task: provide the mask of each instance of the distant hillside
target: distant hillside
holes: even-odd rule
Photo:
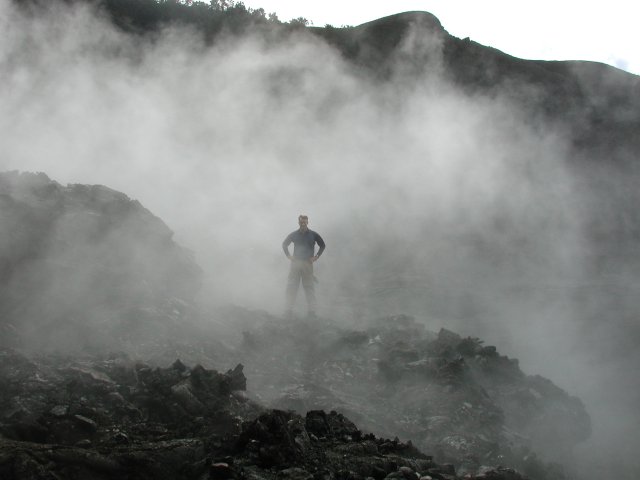
[[[607,65],[584,61],[546,61],[522,60],[467,38],[462,39],[452,36],[435,16],[426,12],[405,12],[368,22],[356,27],[306,27],[309,32],[322,38],[337,49],[357,67],[365,68],[369,75],[382,79],[387,78],[400,61],[411,63],[415,74],[438,63],[451,81],[466,90],[480,94],[505,95],[538,114],[546,121],[558,122],[570,128],[579,156],[592,158],[594,153],[605,154],[610,160],[622,161],[640,153],[640,78]],[[240,35],[248,33],[268,34],[275,38],[305,27],[309,22],[302,17],[287,23],[280,22],[276,14],[246,7],[242,2],[178,2],[174,0],[29,0],[12,0],[27,9],[49,8],[56,2],[97,5],[120,29],[133,34],[160,33],[163,28],[171,25],[186,26],[202,33],[208,43],[215,42],[220,35]],[[417,34],[439,38],[441,50],[425,49],[416,38],[408,37]]]
[[[427,12],[406,12],[372,21],[353,28],[309,28],[312,32],[324,38],[355,63],[366,67],[383,77],[391,71],[400,54],[408,55],[407,48],[408,35],[418,29],[421,34],[437,36],[443,49],[429,51],[414,43],[411,61],[421,66],[433,67],[440,61],[446,75],[457,85],[470,92],[493,95],[504,94],[536,113],[542,113],[547,121],[557,121],[570,124],[576,147],[583,151],[595,148],[605,149],[616,159],[640,150],[640,136],[636,134],[640,129],[640,78],[606,65],[588,61],[545,61],[523,60],[465,38],[460,39],[449,34],[437,18]]]

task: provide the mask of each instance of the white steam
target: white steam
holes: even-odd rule
[[[327,242],[326,254],[317,265],[321,313],[348,319],[361,314],[408,313],[427,320],[433,327],[444,326],[497,342],[501,351],[524,358],[524,370],[542,373],[559,382],[590,375],[580,367],[581,356],[566,359],[559,350],[579,346],[577,314],[565,288],[580,282],[583,274],[582,201],[565,166],[567,145],[560,128],[530,123],[526,114],[503,99],[466,95],[443,81],[437,55],[440,40],[415,29],[398,60],[394,83],[377,83],[358,72],[322,41],[297,33],[287,41],[267,46],[260,37],[228,38],[207,49],[195,33],[170,29],[155,40],[122,35],[87,8],[53,11],[43,18],[23,18],[4,2],[0,8],[0,79],[1,170],[43,171],[58,182],[104,184],[137,199],[173,229],[179,242],[193,250],[208,279],[203,296],[278,313],[282,307],[287,266],[279,244],[295,228],[298,213],[309,214],[310,224]],[[405,60],[427,51],[430,62],[416,82],[414,67]],[[557,365],[569,365],[574,371],[557,371]]]

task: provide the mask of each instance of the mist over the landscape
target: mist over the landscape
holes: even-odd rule
[[[519,358],[524,372],[543,374],[584,401],[594,421],[594,437],[583,450],[596,449],[605,457],[618,450],[622,473],[639,471],[636,458],[639,390],[634,372],[640,361],[633,345],[614,332],[625,322],[637,322],[632,301],[639,281],[632,266],[608,284],[612,296],[592,276],[592,250],[584,231],[595,206],[569,167],[571,147],[562,124],[543,124],[503,97],[466,94],[451,85],[438,58],[439,38],[416,27],[395,64],[391,82],[369,78],[323,42],[301,30],[276,43],[258,36],[229,36],[208,48],[196,32],[174,29],[152,38],[124,35],[90,8],[51,8],[47,15],[28,19],[6,2],[0,3],[0,129],[2,133],[0,170],[42,171],[59,183],[103,184],[138,200],[172,229],[179,244],[193,250],[205,276],[201,297],[214,304],[230,303],[278,314],[282,312],[288,264],[279,246],[301,213],[309,215],[311,227],[327,241],[326,253],[316,265],[320,314],[356,324],[360,318],[395,313],[411,314],[434,329],[445,327],[495,343],[504,353]],[[429,57],[427,66],[417,68],[413,59]],[[593,319],[601,317],[604,325],[593,330]]]

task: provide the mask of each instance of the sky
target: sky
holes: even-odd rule
[[[640,74],[640,31],[637,27],[638,7],[636,3],[623,0],[611,0],[607,2],[588,2],[543,0],[535,2],[521,2],[510,0],[490,0],[481,2],[473,0],[397,0],[393,1],[369,0],[365,2],[350,0],[299,1],[295,0],[246,0],[245,5],[252,8],[264,8],[267,13],[275,12],[282,21],[303,17],[312,22],[314,26],[332,25],[337,27],[345,25],[354,26],[392,14],[414,10],[427,11],[435,15],[450,34],[460,38],[469,37],[476,42],[493,47],[520,58],[550,60],[588,60],[606,63],[636,74]]]

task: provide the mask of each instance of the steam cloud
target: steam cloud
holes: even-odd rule
[[[309,214],[311,227],[327,240],[327,251],[317,266],[322,313],[349,321],[364,315],[407,312],[425,320],[431,328],[445,327],[495,341],[503,352],[521,359],[525,371],[542,373],[585,400],[602,435],[619,435],[619,420],[609,423],[604,418],[606,395],[598,394],[598,378],[612,366],[591,366],[580,333],[580,313],[570,295],[585,278],[584,202],[566,165],[568,145],[561,128],[531,123],[526,114],[504,99],[467,95],[450,86],[435,56],[417,78],[411,59],[424,52],[438,52],[438,39],[415,28],[397,62],[393,83],[369,80],[319,40],[299,32],[284,42],[267,44],[259,37],[230,37],[207,49],[197,33],[172,29],[153,39],[122,35],[90,8],[51,9],[44,18],[25,18],[4,1],[0,7],[0,47],[2,170],[43,171],[59,183],[101,183],[137,199],[174,229],[177,241],[194,250],[208,277],[203,296],[279,313],[282,304],[287,266],[279,246],[285,235],[296,228],[297,214]]]

